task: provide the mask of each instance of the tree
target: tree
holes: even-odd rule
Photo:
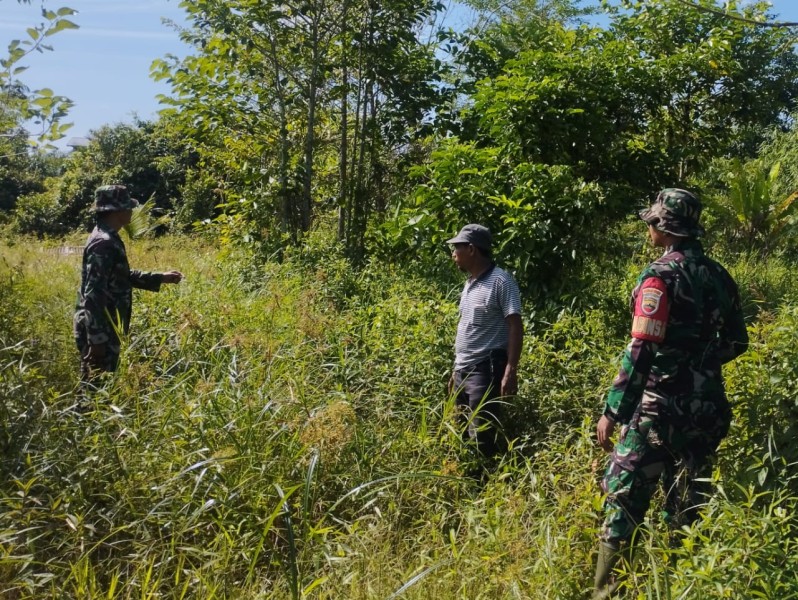
[[[365,0],[318,0],[296,4],[209,0],[184,4],[193,26],[180,34],[195,47],[197,54],[180,61],[173,58],[155,64],[154,74],[171,82],[176,97],[164,100],[174,106],[215,174],[228,206],[246,212],[246,235],[263,236],[274,230],[295,240],[312,226],[317,209],[339,208],[339,236],[354,245],[361,244],[370,205],[378,206],[390,184],[382,176],[384,155],[407,143],[407,132],[420,123],[427,110],[434,106],[434,58],[432,49],[419,44],[416,29],[436,8],[427,0],[394,0],[378,4]]]
[[[782,122],[798,103],[798,56],[794,53],[795,38],[788,29],[759,27],[756,23],[770,19],[766,2],[743,3],[732,0],[720,11],[714,0],[701,0],[695,4],[712,10],[691,9],[677,0],[622,0],[617,7],[605,2],[612,15],[611,33],[619,40],[624,41],[660,84],[640,107],[647,124],[646,134],[640,137],[640,143],[661,149],[666,154],[671,181],[684,181],[714,157],[736,152],[754,152],[769,125]]]
[[[773,187],[775,197],[788,197],[798,190],[798,127],[796,121],[798,113],[789,119],[790,127],[786,128],[778,127],[771,130],[760,150],[759,154],[763,163],[770,164],[780,163],[781,167]]]
[[[176,98],[162,100],[175,106],[187,132],[195,139],[208,167],[216,174],[219,189],[225,193],[228,205],[245,211],[256,230],[276,224],[281,231],[292,235],[309,227],[313,217],[309,214],[308,183],[313,177],[313,161],[317,146],[315,141],[316,105],[320,87],[318,81],[324,66],[318,64],[325,45],[319,37],[322,28],[327,36],[331,28],[320,26],[321,11],[315,9],[309,17],[292,6],[247,2],[222,2],[212,0],[198,3],[183,3],[194,26],[181,32],[182,39],[196,48],[197,54],[179,61],[174,58],[156,62],[153,71],[156,78],[169,80]],[[308,39],[308,31],[317,33],[316,40]],[[316,65],[307,59],[307,51],[315,58]],[[263,210],[272,201],[272,210]]]
[[[798,206],[798,186],[793,182],[792,192],[788,194],[779,193],[777,184],[781,168],[781,162],[769,164],[762,159],[756,159],[746,162],[736,158],[728,162],[721,176],[723,187],[720,191],[712,195],[711,209],[720,217],[720,225],[725,231],[727,239],[739,241],[746,250],[757,248],[764,253],[771,251],[786,235],[794,231],[795,219],[795,211]]]
[[[337,47],[340,53],[335,57],[335,69],[340,78],[341,99],[339,112],[340,152],[338,235],[354,257],[362,256],[367,224],[372,211],[381,214],[389,204],[401,175],[391,175],[403,155],[407,156],[413,142],[426,131],[425,118],[433,107],[440,104],[440,82],[444,66],[434,55],[434,46],[419,42],[419,26],[432,18],[443,6],[423,0],[392,0],[376,4],[372,2],[351,2],[346,0],[347,18],[342,19],[343,30]],[[354,106],[353,124],[348,121],[348,108]],[[361,28],[352,28],[350,23],[361,23]]]
[[[433,152],[429,164],[416,170],[418,187],[386,229],[395,247],[405,245],[416,255],[440,246],[442,232],[453,232],[461,223],[480,219],[508,234],[499,241],[509,249],[519,282],[530,284],[551,275],[550,266],[593,251],[589,241],[598,228],[628,214],[657,187],[683,184],[715,157],[749,153],[766,128],[783,122],[798,98],[798,64],[788,32],[763,28],[713,12],[687,10],[675,0],[654,0],[622,3],[625,11],[612,11],[609,29],[571,25],[569,20],[543,18],[525,27],[500,28],[490,44],[475,42],[476,56],[469,48],[461,55],[470,73],[490,74],[467,85],[456,120],[444,122],[445,131],[460,133]],[[744,8],[748,19],[763,15],[764,8],[760,5]],[[505,34],[511,31],[528,37],[529,44]]]
[[[197,157],[186,144],[184,139],[167,119],[156,122],[138,121],[131,124],[105,125],[91,132],[89,145],[67,156],[63,161],[63,173],[47,178],[41,188],[20,198],[15,213],[18,228],[25,232],[53,235],[66,233],[80,227],[87,227],[93,221],[91,209],[95,189],[103,184],[121,183],[129,186],[132,195],[142,201],[152,200],[153,209],[162,214],[169,212],[180,212],[180,225],[184,226],[199,218],[210,216],[200,213],[210,203],[207,198],[196,198],[204,191],[198,188],[191,174],[198,171]],[[192,204],[189,212],[183,208],[183,195],[188,196]]]

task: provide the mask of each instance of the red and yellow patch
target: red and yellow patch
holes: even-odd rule
[[[660,304],[661,299],[663,295],[664,291],[654,288],[647,288],[642,290],[641,291],[642,298],[641,301],[641,309],[644,314],[649,315],[655,314]]]
[[[632,328],[632,337],[649,341],[660,342],[664,340],[669,311],[667,289],[663,281],[657,277],[652,277],[644,281],[641,285],[636,296]]]

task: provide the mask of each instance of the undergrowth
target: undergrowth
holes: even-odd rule
[[[509,452],[484,483],[467,476],[473,462],[461,439],[446,390],[457,313],[458,276],[442,284],[404,266],[372,263],[357,271],[335,250],[314,261],[300,255],[261,265],[243,253],[222,255],[200,240],[170,238],[129,243],[131,264],[140,269],[182,269],[187,281],[157,293],[136,293],[131,335],[124,342],[120,370],[87,399],[79,393],[71,318],[80,269],[79,257],[44,252],[38,242],[18,239],[0,246],[0,428],[0,595],[9,598],[486,598],[583,599],[590,587],[602,498],[597,484],[606,458],[594,444],[593,431],[603,396],[617,368],[628,324],[625,299],[644,260],[636,251],[621,265],[585,264],[585,288],[570,298],[526,308],[520,395],[508,409]],[[725,371],[736,418],[715,469],[716,489],[701,520],[673,548],[653,509],[628,580],[631,598],[798,598],[795,522],[794,429],[798,380],[796,291],[787,260],[774,257],[763,266],[743,257],[727,262],[745,296],[753,349]]]

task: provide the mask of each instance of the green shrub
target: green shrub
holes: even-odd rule
[[[457,233],[456,229],[469,222],[478,222],[490,228],[495,237],[495,252],[504,259],[503,263],[514,273],[523,290],[544,291],[555,278],[550,265],[572,261],[581,236],[596,227],[595,216],[588,219],[605,202],[599,186],[584,182],[569,167],[510,161],[496,148],[482,148],[475,144],[448,140],[434,152],[429,166],[417,167],[414,174],[420,182],[412,197],[384,227],[386,242],[393,253],[428,258],[446,249],[445,241]]]
[[[48,235],[50,236],[64,234],[69,228],[62,223],[63,208],[56,193],[47,191],[18,197],[14,213],[16,229],[21,233],[32,233],[42,236]]]

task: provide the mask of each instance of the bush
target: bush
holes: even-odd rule
[[[31,233],[40,236],[52,236],[65,234],[70,228],[63,223],[63,207],[56,192],[51,191],[31,194],[20,197],[17,201],[14,217],[15,228],[21,233]]]
[[[433,154],[430,165],[417,168],[414,174],[421,181],[411,198],[384,228],[387,244],[392,253],[429,259],[446,248],[445,241],[456,234],[460,226],[473,222],[480,223],[490,228],[495,237],[495,253],[504,258],[503,264],[514,273],[522,290],[533,292],[545,291],[557,278],[551,266],[573,262],[582,237],[597,227],[595,214],[605,201],[600,188],[581,179],[568,167],[521,162],[514,164],[494,148],[481,148],[474,144],[448,140]]]

